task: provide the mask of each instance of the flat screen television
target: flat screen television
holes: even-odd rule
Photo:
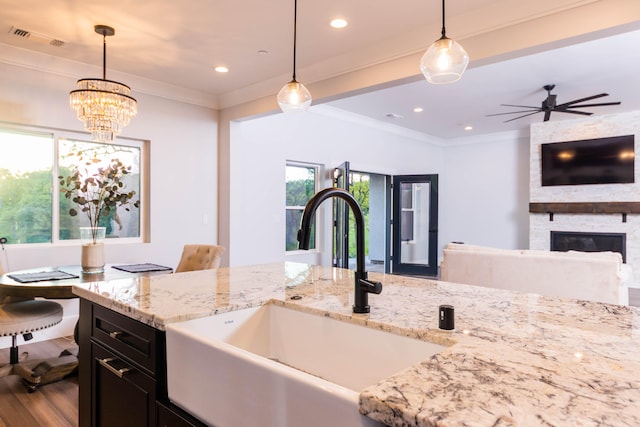
[[[625,183],[634,183],[634,135],[620,136],[542,144],[541,149],[541,182],[543,186]]]

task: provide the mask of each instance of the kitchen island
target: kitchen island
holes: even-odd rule
[[[422,279],[370,273],[370,278],[384,284],[383,294],[370,296],[371,314],[353,314],[353,271],[294,263],[277,263],[80,284],[74,287],[74,293],[85,300],[162,331],[168,324],[271,303],[294,306],[298,309],[445,345],[446,349],[435,356],[361,391],[360,412],[385,424],[401,426],[492,426],[581,425],[640,426],[640,312],[637,308],[571,300]],[[438,307],[441,303],[455,306],[455,331],[438,330]]]

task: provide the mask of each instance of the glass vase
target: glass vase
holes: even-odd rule
[[[104,272],[104,267],[105,263],[104,256],[104,242],[106,231],[106,227],[80,227],[80,235],[82,246],[82,260],[81,264],[82,268],[82,273],[87,274],[99,274]]]

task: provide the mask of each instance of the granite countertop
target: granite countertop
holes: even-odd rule
[[[101,282],[91,282],[73,286],[75,294],[162,330],[171,323],[264,304],[268,302],[296,306],[300,310],[314,312],[446,345],[441,353],[362,391],[360,395],[360,411],[373,419],[396,426],[640,426],[640,309],[557,298],[429,280],[371,273],[369,277],[384,283],[382,295],[370,295],[371,314],[353,315],[353,271],[294,263],[277,263]],[[438,330],[438,307],[441,303],[455,306],[456,331]]]

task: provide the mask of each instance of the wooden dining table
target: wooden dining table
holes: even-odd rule
[[[165,268],[161,270],[132,272],[120,270],[114,267],[145,266],[152,266],[156,264],[106,264],[103,273],[84,274],[80,265],[57,266],[36,268],[10,272],[0,275],[0,300],[7,296],[23,298],[33,298],[40,297],[50,299],[67,299],[76,297],[72,291],[72,286],[80,283],[106,281],[151,275],[171,273],[173,271],[170,267],[158,266]],[[30,275],[34,277],[47,276],[47,272],[63,278],[52,280],[41,280],[22,282],[10,276],[21,278]]]

